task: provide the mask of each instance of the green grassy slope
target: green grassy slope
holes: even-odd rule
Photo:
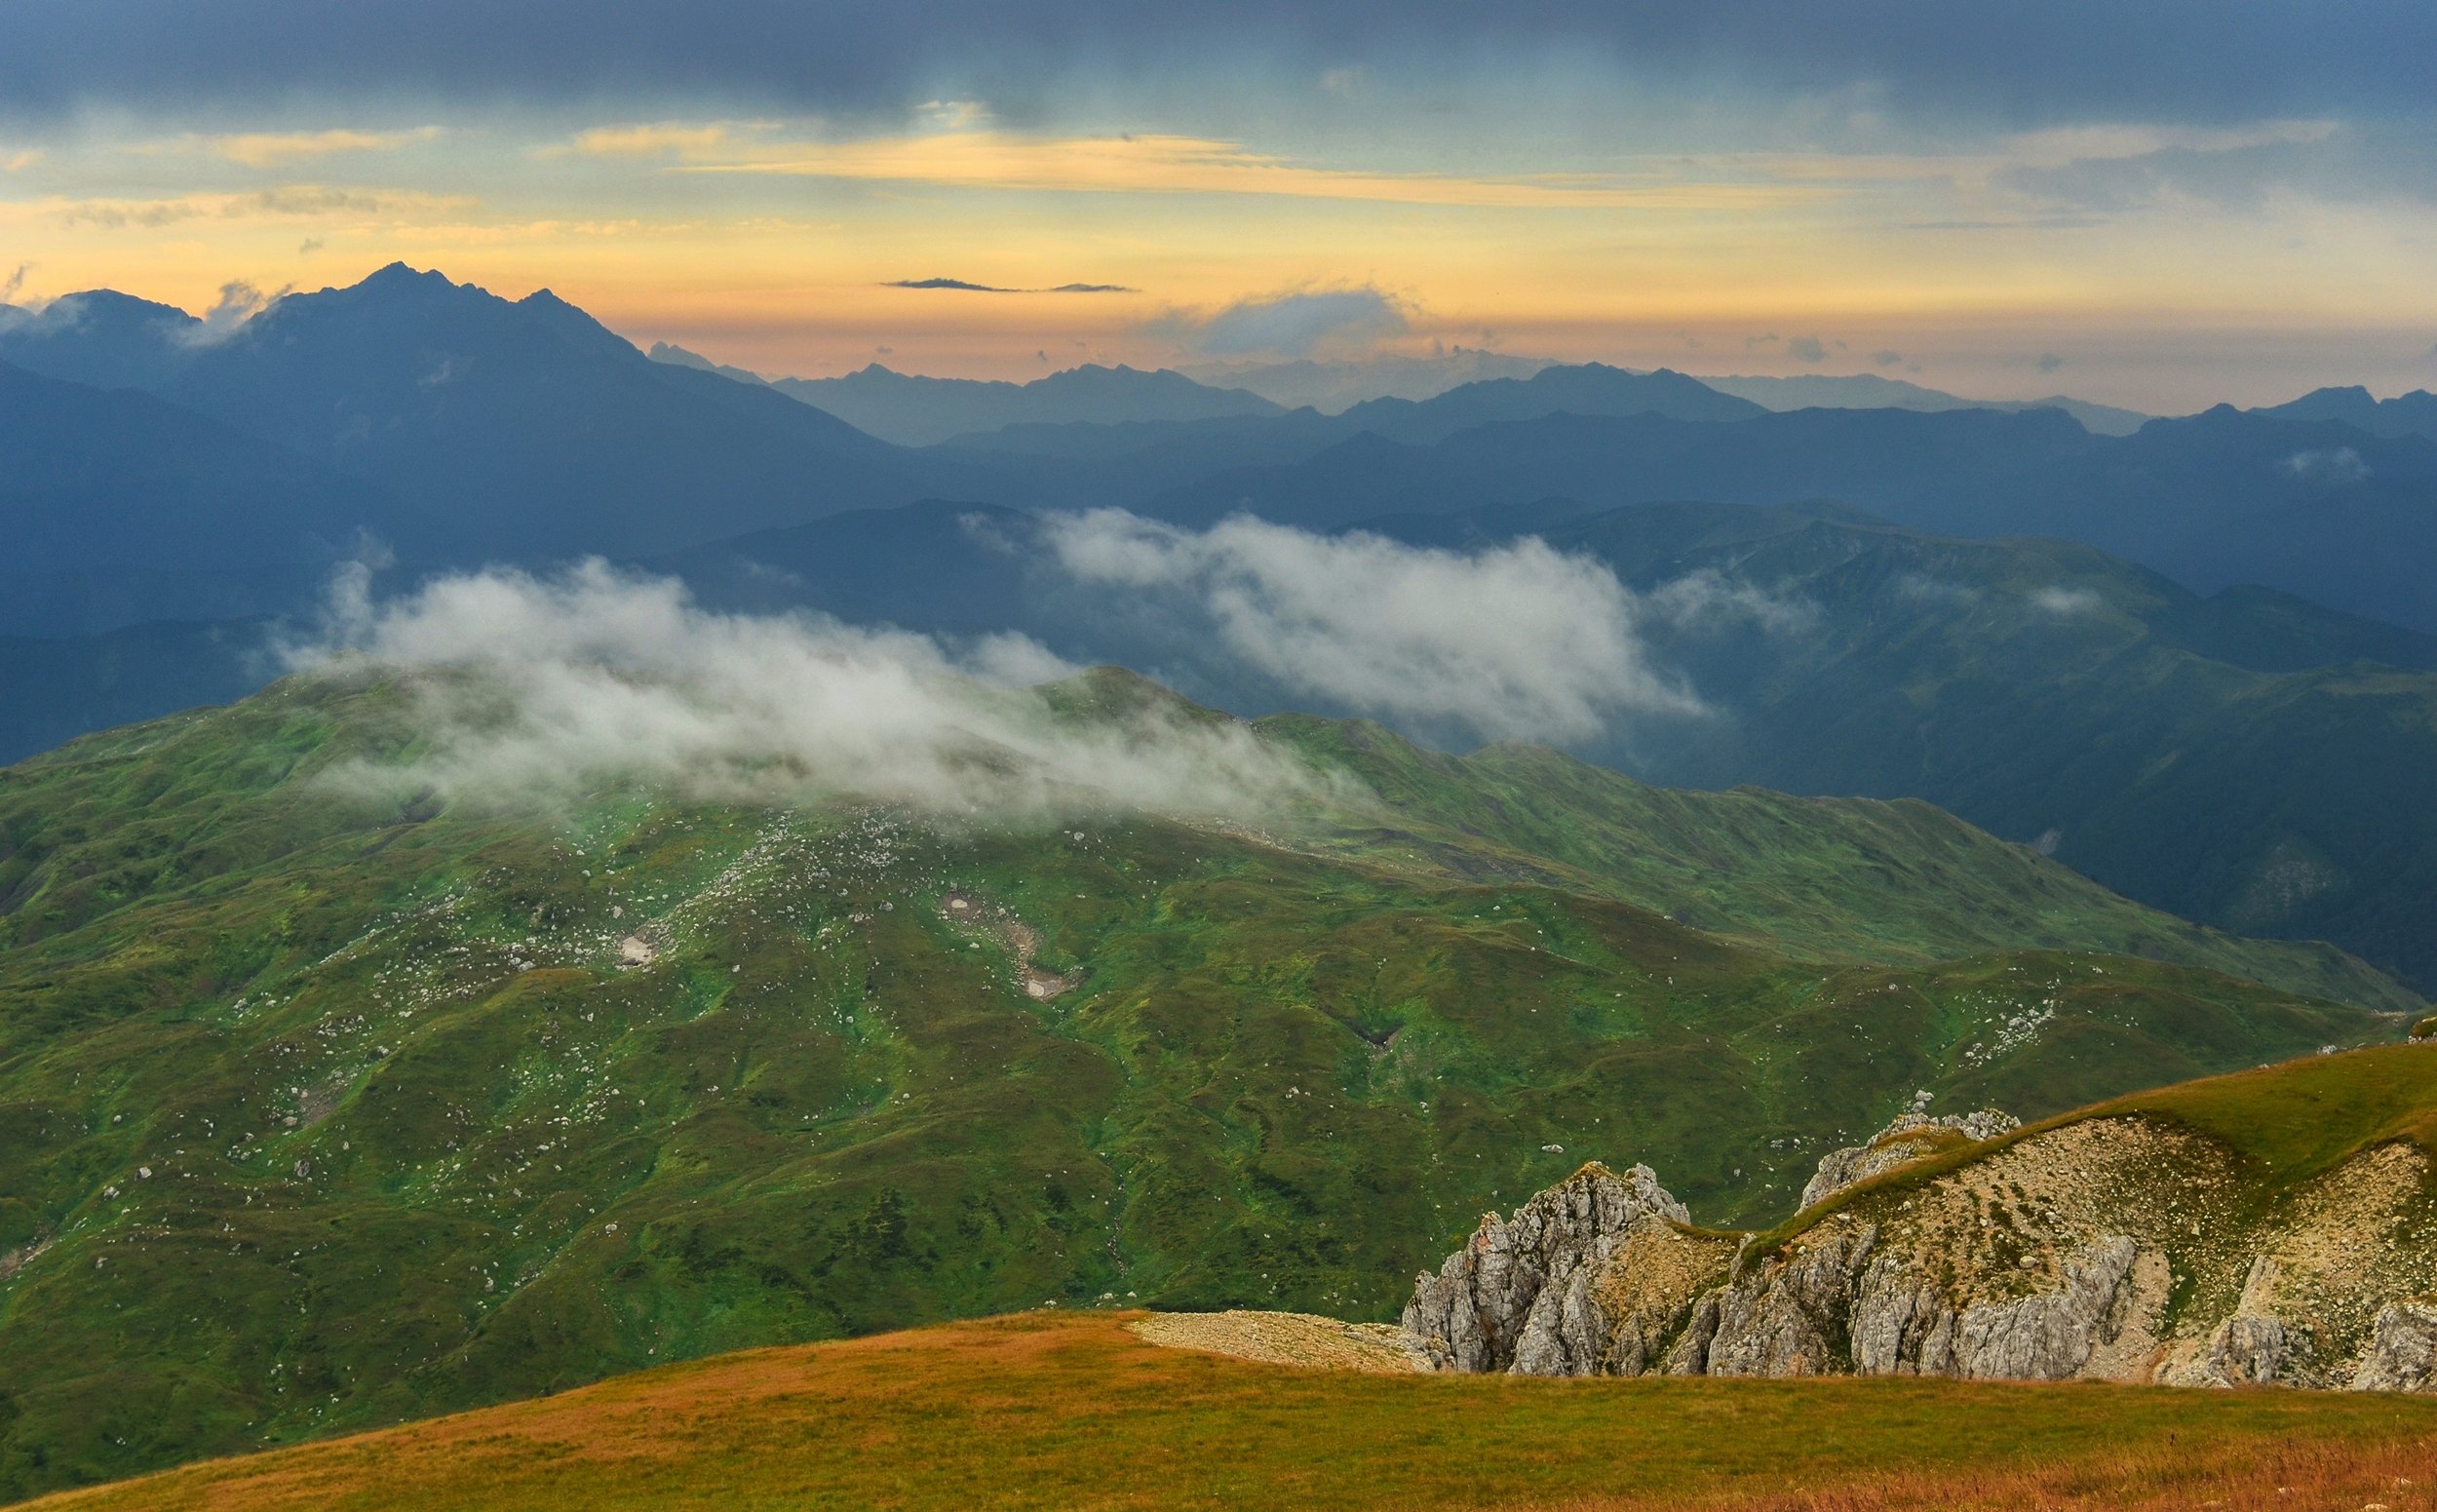
[[[410,1500],[429,1512],[970,1512],[970,1508],[1125,1509],[1325,1508],[1332,1512],[1565,1507],[1589,1512],[2183,1512],[2193,1507],[2427,1510],[2437,1402],[2383,1394],[2259,1391],[2233,1393],[1917,1379],[1712,1380],[1350,1375],[1282,1367],[1144,1343],[1119,1315],[1038,1313],[805,1348],[759,1350],[638,1374],[553,1397],[347,1439],[213,1462],[39,1503],[45,1512],[377,1512]]]
[[[1721,793],[1652,787],[1540,746],[1499,744],[1463,757],[1424,751],[1376,724],[1285,716],[1259,721],[1262,731],[1361,776],[1386,812],[1340,814],[1323,844],[1392,864],[1436,865],[1454,876],[1509,875],[1626,899],[1686,924],[1821,959],[1930,961],[1989,948],[2097,950],[2210,967],[2305,992],[2390,1010],[2409,1009],[2418,995],[2335,948],[2319,943],[2276,944],[2231,937],[2130,902],[2027,847],[2003,842],[1919,800],[1805,799],[1749,788]]]
[[[412,756],[396,686],[285,683],[240,705],[94,737],[0,776],[0,1495],[554,1388],[674,1358],[1059,1301],[1271,1305],[1379,1317],[1489,1203],[1510,1203],[1604,1152],[1652,1160],[1705,1221],[1751,1221],[1788,1207],[1820,1149],[1867,1131],[1919,1088],[2036,1115],[2144,1086],[2401,1031],[2395,1019],[2200,967],[2086,952],[2073,933],[2166,925],[2048,875],[2017,933],[1955,900],[2020,888],[2023,852],[1954,839],[1927,860],[1908,831],[1936,821],[1864,805],[1852,825],[1743,818],[1675,871],[1635,872],[1627,799],[1516,815],[1528,754],[1445,766],[1392,750],[1426,825],[1315,815],[1269,835],[1120,815],[1070,817],[1058,829],[935,824],[866,806],[716,807],[610,791],[546,819],[339,796],[315,775],[357,755]],[[1846,898],[1795,851],[1832,843],[1881,846],[1893,883]],[[1714,932],[1641,906],[1697,873]],[[2214,941],[2224,960],[2280,976],[2304,955]],[[1078,713],[1144,691],[1105,679],[1068,692]],[[1759,795],[1728,795],[1720,815],[1758,815]],[[623,964],[630,933],[656,953]]]
[[[1637,732],[1637,749],[1606,754],[1657,780],[1925,798],[2005,838],[2045,841],[2059,860],[2132,898],[2242,934],[2330,940],[2427,989],[2437,981],[2437,806],[2426,801],[2437,767],[2437,641],[2253,588],[2206,598],[2090,549],[2046,540],[1957,541],[1819,511],[1651,505],[1590,518],[1548,532],[1553,545],[1597,556],[1642,588],[1713,572],[1808,611],[1798,632],[1646,626],[1656,649],[1730,717]]]

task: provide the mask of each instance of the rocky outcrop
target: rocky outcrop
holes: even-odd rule
[[[1439,1368],[1472,1372],[1502,1371],[1540,1375],[1599,1374],[1614,1332],[1605,1309],[1592,1294],[1592,1282],[1634,1230],[1645,1221],[1687,1223],[1689,1215],[1644,1165],[1619,1174],[1594,1162],[1529,1200],[1506,1220],[1488,1214],[1471,1239],[1433,1274],[1421,1274],[1402,1323],[1416,1346]]]
[[[1995,1379],[2103,1378],[2198,1385],[2274,1384],[2437,1390],[2437,1254],[2424,1238],[2430,1162],[2414,1144],[2378,1145],[2261,1205],[2227,1152],[2185,1127],[2128,1117],[2087,1119],[1850,1193],[1848,1185],[1920,1158],[1917,1148],[1872,1172],[1875,1151],[1927,1138],[1943,1150],[2014,1131],[2001,1113],[1900,1121],[1869,1144],[1821,1162],[1828,1192],[1846,1194],[1780,1241],[1698,1229],[1644,1167],[1621,1177],[1593,1164],[1500,1221],[1495,1215],[1434,1275],[1421,1275],[1404,1320],[1413,1350],[1435,1369],[1547,1375],[1909,1375]]]
[[[1995,1109],[1984,1109],[1968,1114],[1932,1117],[1916,1108],[1899,1115],[1864,1144],[1834,1150],[1820,1160],[1816,1173],[1801,1192],[1800,1207],[1807,1209],[1832,1194],[1962,1142],[1980,1142],[1994,1139],[2021,1127],[2018,1119]]]
[[[1680,1374],[1786,1376],[1839,1373],[1944,1376],[1970,1378],[2067,1379],[2080,1374],[2103,1344],[2113,1341],[2127,1322],[2126,1300],[2138,1246],[2118,1235],[2069,1260],[2054,1285],[2020,1297],[1957,1304],[1944,1284],[1920,1268],[1915,1257],[1882,1249],[1877,1225],[1834,1218],[1807,1234],[1787,1257],[1761,1265],[1702,1301],[1709,1337],[1673,1357],[1669,1369]]]
[[[2275,1314],[2275,1299],[2280,1269],[2273,1255],[2263,1253],[2253,1258],[2234,1312],[2213,1330],[2196,1358],[2169,1365],[2165,1376],[2176,1383],[2225,1386],[2278,1382],[2291,1357],[2307,1351],[2302,1339],[2290,1335],[2282,1319]]]
[[[2437,1386],[2437,1302],[2424,1298],[2387,1303],[2376,1317],[2371,1340],[2349,1384],[2359,1390],[2423,1391]]]

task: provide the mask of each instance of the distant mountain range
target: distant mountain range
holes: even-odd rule
[[[1528,378],[1555,361],[1459,347],[1434,356],[1388,354],[1354,361],[1218,362],[1186,365],[1180,369],[1199,382],[1249,390],[1287,408],[1309,407],[1333,415],[1366,401],[1382,398],[1426,400],[1463,384],[1501,378]]]
[[[2287,404],[2248,411],[2252,413],[2289,419],[2338,422],[2372,435],[2387,437],[2417,436],[2437,442],[2437,395],[2420,389],[2384,401],[2376,400],[2362,386],[2325,387]]]
[[[1390,397],[1422,402],[1463,385],[1497,379],[1524,379],[1547,368],[1567,366],[1555,360],[1460,348],[1435,357],[1390,355],[1350,362],[1226,363],[1186,364],[1180,370],[1197,381],[1247,389],[1289,408],[1310,407],[1326,414],[1337,414],[1369,400]],[[2129,434],[2152,416],[2060,395],[2032,401],[1980,401],[1874,373],[1847,375],[1802,374],[1785,376],[1695,375],[1703,385],[1778,412],[1807,407],[1900,408],[1927,411],[1971,408],[2009,410],[2055,408],[2066,410],[2096,434]]]
[[[2417,429],[2430,400],[2330,389],[2265,412],[2221,408],[2107,437],[2055,410],[1812,408],[1778,413],[1677,372],[1560,366],[1325,415],[1129,368],[1085,368],[1027,385],[965,385],[868,371],[824,392],[909,396],[961,428],[1006,413],[1097,413],[1102,421],[1021,421],[925,449],[895,446],[770,387],[651,359],[547,292],[515,301],[395,266],[351,289],[290,296],[234,330],[105,291],[0,319],[0,469],[12,552],[1,567],[0,678],[11,696],[0,759],[83,729],[241,690],[268,671],[229,623],[300,610],[334,564],[375,538],[402,559],[401,574],[498,561],[536,565],[593,553],[678,571],[715,601],[962,631],[1029,628],[1072,655],[1171,668],[1204,697],[1251,711],[1287,699],[1167,640],[1154,617],[1113,622],[1026,547],[1040,510],[1110,505],[1191,524],[1242,511],[1323,531],[1356,527],[1454,546],[1532,531],[1604,560],[1634,585],[1708,570],[1816,606],[1814,636],[1665,646],[1729,717],[1597,753],[1624,767],[1682,784],[1925,796],[2016,840],[2050,839],[2058,855],[2129,894],[2226,927],[2327,936],[2430,984],[2437,955],[2419,919],[2437,891],[2415,786],[2427,770],[2428,633],[2437,629],[2437,444]]]
[[[2016,412],[2052,407],[2070,414],[2094,435],[2129,435],[2152,417],[2137,411],[2085,402],[2061,395],[2030,401],[1991,401],[1967,399],[1902,380],[1859,373],[1850,375],[1702,376],[1700,381],[1714,390],[1746,398],[1776,412],[1812,407],[1858,408],[1894,408],[1929,412],[1975,408]]]
[[[880,369],[781,389],[651,359],[546,291],[514,302],[396,265],[352,288],[290,296],[231,330],[106,291],[74,296],[0,323],[0,360],[59,380],[135,387],[290,453],[248,460],[273,507],[232,516],[183,510],[186,537],[210,536],[201,555],[138,523],[120,551],[114,516],[140,523],[146,487],[99,481],[75,504],[33,481],[87,468],[38,426],[9,438],[30,527],[13,567],[21,578],[101,567],[192,569],[220,556],[261,566],[342,550],[367,529],[411,562],[539,562],[589,552],[635,557],[854,509],[950,495],[1028,507],[1114,504],[1191,522],[1244,508],[1286,522],[1330,527],[1371,516],[1566,496],[1590,506],[1688,498],[1760,505],[1834,499],[1941,534],[2036,533],[2090,542],[2203,590],[2253,581],[2355,612],[2437,630],[2437,584],[2417,567],[2437,550],[2437,443],[2412,430],[2426,396],[2385,402],[2326,390],[2276,413],[2220,410],[2101,437],[2059,411],[1807,408],[1779,414],[1683,375],[1584,365],[1465,384],[1426,400],[1375,399],[1331,417],[1163,373],[1088,367],[1021,386],[908,377]],[[157,498],[182,464],[147,454],[171,444],[122,403],[123,442],[97,443],[117,472],[153,467]],[[961,438],[955,447],[899,448],[787,394],[811,394],[881,427]],[[1837,380],[1909,403],[1931,402],[1876,379]],[[75,518],[75,539],[40,523]]]
[[[939,378],[899,373],[876,363],[839,378],[768,378],[736,367],[717,365],[681,347],[656,342],[647,353],[653,361],[690,368],[775,390],[842,418],[870,435],[899,446],[925,446],[1020,425],[1122,424],[1281,413],[1278,406],[1243,390],[1208,387],[1174,371],[1085,365],[1025,382]]]
[[[1374,515],[1450,511],[1560,496],[1592,507],[1688,499],[1769,505],[1836,499],[1910,526],[1969,537],[2038,534],[2090,543],[2204,591],[2252,582],[2422,630],[2437,630],[2437,580],[2423,566],[2437,557],[2437,445],[2418,436],[2377,438],[2340,423],[2250,415],[2224,407],[2186,419],[2153,421],[2131,437],[2095,437],[2061,412],[1800,409],[1725,424],[1683,421],[1662,414],[1557,415],[1465,429],[1432,444],[1409,445],[1365,433],[1297,462],[1227,470],[1141,502],[1143,512],[1184,522],[1208,522],[1241,510],[1285,523],[1333,529]]]
[[[1209,388],[1176,372],[1085,365],[1022,384],[903,375],[874,364],[844,377],[826,379],[781,378],[771,384],[780,392],[839,416],[870,434],[901,446],[920,446],[1017,424],[1121,423],[1279,414],[1279,407],[1246,390]]]
[[[593,552],[627,555],[874,502],[916,498],[926,489],[897,470],[893,448],[812,407],[712,375],[655,362],[547,291],[513,302],[396,264],[351,288],[287,296],[233,331],[205,340],[197,324],[145,314],[114,299],[76,295],[78,309],[107,312],[88,345],[82,321],[0,329],[0,359],[58,377],[136,377],[149,393],[373,488],[367,501],[324,512],[320,539],[341,543],[369,527],[407,561],[529,560]],[[284,516],[227,529],[223,554],[257,558],[293,535]],[[172,538],[145,527],[130,531],[128,551],[168,549]],[[24,571],[69,565],[61,547],[20,558]],[[147,425],[125,444],[151,446]]]

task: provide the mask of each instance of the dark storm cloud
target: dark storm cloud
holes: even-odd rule
[[[841,113],[892,114],[952,90],[1021,111],[1076,75],[1144,68],[1221,75],[1254,63],[1311,75],[1354,65],[1444,71],[1444,59],[1561,49],[1641,68],[1710,75],[1761,91],[1876,85],[1895,107],[2026,125],[2088,118],[2227,121],[2290,114],[2414,115],[2427,108],[2427,59],[2437,56],[2437,8],[2418,0],[2020,0],[1957,6],[1950,0],[1762,0],[1693,7],[1679,0],[1531,0],[1489,9],[1461,0],[1248,0],[1203,7],[1143,7],[1135,0],[926,0],[851,4],[828,0],[410,0],[48,1],[13,7],[0,62],[0,112],[25,120],[93,104],[148,110],[370,95],[511,104],[708,98]]]

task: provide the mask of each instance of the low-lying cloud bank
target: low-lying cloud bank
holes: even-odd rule
[[[1257,818],[1285,802],[1322,795],[1322,779],[1238,726],[1149,711],[1112,719],[1062,719],[1031,684],[1075,671],[1024,636],[992,636],[953,647],[920,635],[849,627],[820,615],[736,616],[703,609],[677,581],[629,575],[595,561],[549,578],[504,569],[445,577],[386,602],[371,597],[369,569],[354,568],[335,583],[323,634],[287,651],[290,665],[338,677],[386,670],[453,670],[417,679],[414,716],[429,752],[408,765],[357,764],[336,779],[371,791],[433,786],[454,797],[508,805],[558,802],[627,782],[668,787],[695,799],[793,800],[839,795],[990,817],[1103,806],[1198,816]]]
[[[1241,516],[1200,532],[1180,529],[1111,510],[1054,518],[1049,537],[1063,569],[1085,582],[1164,601],[1176,614],[1201,617],[1219,649],[1286,689],[1403,724],[1489,739],[1590,740],[1626,716],[1697,716],[1704,708],[1692,690],[1651,666],[1639,628],[1644,622],[1738,611],[1733,589],[1690,580],[1647,596],[1631,594],[1603,563],[1560,553],[1535,537],[1471,553],[1420,548],[1363,533],[1328,537]]]
[[[997,815],[1112,804],[1162,813],[1261,819],[1321,799],[1359,800],[1360,792],[1231,722],[1151,696],[1125,717],[1064,717],[1038,686],[1078,669],[1023,633],[949,640],[806,614],[735,614],[705,608],[675,579],[636,576],[595,561],[550,577],[503,568],[447,576],[383,601],[370,593],[371,568],[354,567],[335,584],[321,633],[288,652],[290,664],[338,675],[389,667],[436,673],[413,679],[422,751],[412,765],[360,766],[346,775],[357,784],[437,786],[461,798],[556,802],[629,781],[670,787],[694,797],[793,800],[819,793]],[[1468,552],[1419,547],[1370,534],[1323,535],[1242,517],[1191,531],[1112,510],[1042,518],[1038,533],[992,547],[1034,559],[1059,642],[1173,675],[1235,704],[1366,714],[1443,746],[1520,738],[1574,746],[1633,739],[1646,722],[1710,717],[1694,689],[1657,665],[1650,647],[1747,624],[1771,634],[1799,631],[1816,610],[1707,571],[1636,593],[1601,562],[1527,538]]]

